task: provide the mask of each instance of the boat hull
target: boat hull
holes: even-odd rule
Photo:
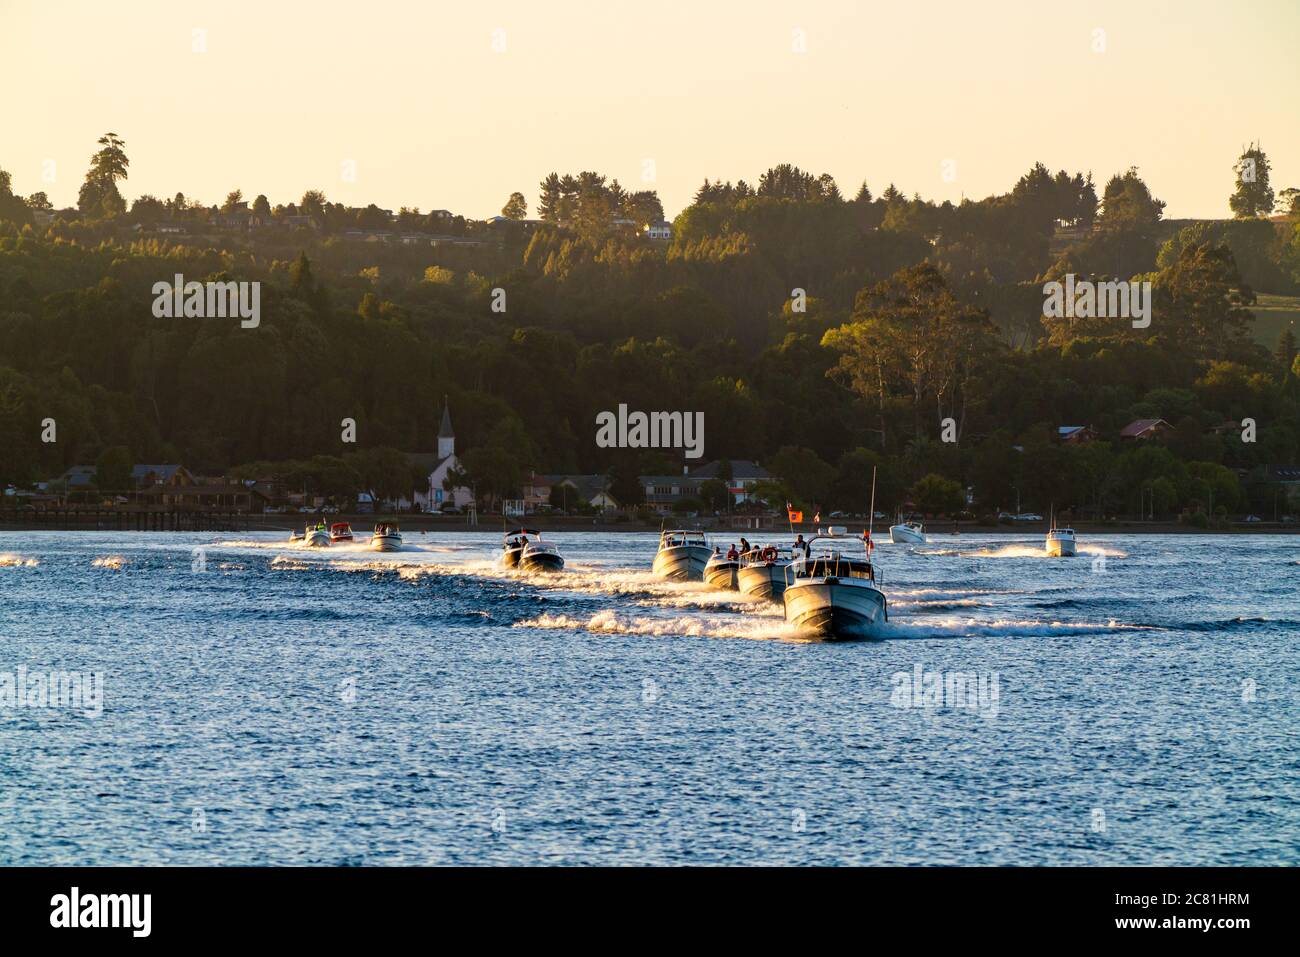
[[[519,566],[521,556],[523,548],[504,549],[501,556],[502,565],[507,568],[515,568]]]
[[[738,562],[724,562],[707,563],[703,573],[703,578],[706,584],[722,590],[736,590],[738,586],[738,574],[739,566]]]
[[[325,532],[311,532],[305,538],[305,545],[308,547],[329,547],[331,544],[330,536]]]
[[[1048,557],[1074,557],[1077,553],[1077,544],[1074,540],[1068,539],[1048,539],[1046,542],[1046,553]]]
[[[740,568],[737,574],[738,587],[741,592],[768,600],[781,601],[786,589],[785,574],[786,564],[780,563],[759,565],[751,565]]]
[[[685,545],[665,548],[658,551],[653,562],[653,571],[657,576],[677,581],[702,581],[704,569],[712,552],[707,546],[695,545]]]
[[[553,552],[541,552],[532,554],[524,554],[519,561],[519,566],[523,571],[558,572],[564,568],[564,561],[563,557]]]
[[[894,526],[890,528],[890,534],[891,542],[895,544],[925,544],[927,540],[924,532],[919,532],[912,528],[907,526]]]
[[[374,551],[385,552],[393,552],[401,550],[402,544],[401,536],[384,535],[386,536],[374,535],[370,542],[370,549]]]
[[[877,637],[881,625],[888,620],[886,598],[882,592],[869,584],[850,584],[850,579],[822,578],[794,582],[784,592],[785,620],[801,630],[827,639],[846,640]]]

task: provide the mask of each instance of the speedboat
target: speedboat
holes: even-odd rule
[[[699,581],[703,579],[704,569],[713,553],[703,532],[698,530],[677,530],[662,530],[658,549],[652,565],[654,574],[669,579],[683,581]]]
[[[1045,545],[1047,557],[1074,557],[1077,553],[1077,544],[1074,529],[1066,527],[1057,527],[1054,522],[1052,527],[1047,534]]]
[[[518,566],[521,570],[530,571],[561,571],[564,566],[564,560],[555,545],[542,539],[539,531],[535,537],[525,544],[518,560]]]
[[[741,564],[737,574],[737,584],[740,591],[761,598],[777,601],[781,600],[785,591],[785,569],[791,560],[788,549],[784,554],[775,547],[770,545],[760,549],[755,548],[741,555]]]
[[[346,542],[350,542],[354,540],[354,536],[350,524],[345,522],[338,522],[330,526],[330,538],[332,543]]]
[[[308,547],[329,547],[331,543],[330,534],[323,522],[312,526],[307,526],[304,532],[304,544]]]
[[[375,527],[370,540],[369,546],[372,551],[389,552],[401,550],[402,546],[402,538],[398,525],[390,523],[379,523]]]
[[[925,544],[927,540],[923,525],[915,521],[901,522],[890,527],[891,542],[895,544]]]
[[[540,532],[534,529],[519,528],[505,532],[503,538],[501,561],[504,567],[509,568],[518,567],[524,550],[529,542],[528,536],[540,537]]]
[[[870,638],[888,618],[887,600],[879,585],[879,578],[862,538],[845,536],[842,528],[833,527],[809,541],[808,551],[797,555],[785,570],[784,615],[786,621],[805,631],[830,639]]]
[[[714,552],[707,561],[702,573],[705,583],[715,588],[723,590],[734,590],[738,588],[737,577],[740,566],[739,557],[733,558],[724,555],[720,550]]]

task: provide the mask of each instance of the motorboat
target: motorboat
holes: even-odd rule
[[[890,527],[890,534],[891,542],[895,544],[925,544],[927,539],[923,525],[918,522],[912,521],[901,521]]]
[[[1046,537],[1045,548],[1048,557],[1074,557],[1077,553],[1077,543],[1074,529],[1067,527],[1057,527],[1054,522]]]
[[[308,547],[329,547],[331,544],[331,539],[329,531],[322,521],[314,525],[308,525],[304,531],[304,544]]]
[[[561,571],[564,567],[564,560],[556,546],[552,543],[544,540],[538,531],[533,539],[528,540],[519,556],[518,567],[525,571],[543,571],[552,572]]]
[[[658,549],[652,565],[654,574],[669,579],[683,581],[699,581],[703,579],[704,570],[713,552],[703,532],[698,530],[666,529],[661,532]]]
[[[378,523],[375,528],[370,539],[369,548],[374,551],[386,552],[399,551],[402,547],[402,537],[399,527],[392,523]]]
[[[793,561],[785,567],[784,619],[804,631],[829,639],[872,638],[888,620],[887,599],[880,587],[881,578],[871,561],[864,538],[846,536],[842,528],[833,527],[809,540],[807,551],[794,556]]]
[[[762,548],[754,548],[740,556],[740,567],[737,573],[737,586],[742,593],[769,600],[781,601],[785,591],[785,569],[791,560],[790,552],[770,545]]]
[[[290,534],[288,541],[291,543],[298,543],[304,541],[304,533],[292,528]]]
[[[729,557],[734,553],[730,552],[725,554],[716,549],[710,556],[703,570],[703,581],[712,587],[722,590],[734,590],[738,588],[737,577],[740,566],[739,555]]]
[[[504,533],[501,560],[504,567],[509,568],[515,568],[519,566],[523,552],[529,541],[528,536],[540,537],[540,532],[534,529],[522,528],[517,528]]]
[[[350,542],[354,540],[353,532],[349,523],[345,522],[339,522],[331,525],[330,530],[330,535],[331,543]]]

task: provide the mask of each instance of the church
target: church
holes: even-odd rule
[[[461,462],[455,453],[455,436],[450,417],[449,405],[445,402],[437,443],[437,454],[419,453],[407,455],[421,472],[427,469],[428,481],[427,488],[414,492],[414,502],[424,511],[437,511],[445,505],[453,505],[464,508],[473,503],[473,495],[470,489],[458,486],[450,490],[444,489],[444,481],[452,470],[462,468]],[[400,507],[409,508],[409,503],[399,503]]]

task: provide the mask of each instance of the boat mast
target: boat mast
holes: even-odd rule
[[[868,540],[871,540],[874,518],[874,504],[876,485],[877,466],[873,465],[873,469],[869,511],[868,518]],[[867,558],[870,559],[870,553]]]

